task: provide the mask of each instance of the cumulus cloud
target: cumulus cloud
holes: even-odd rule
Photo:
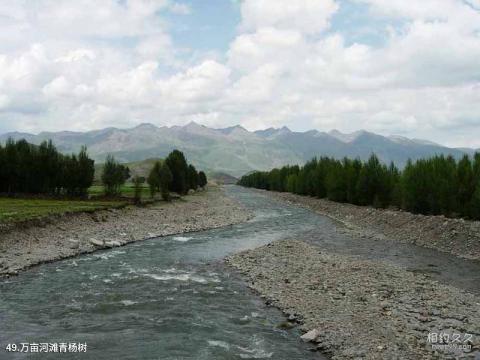
[[[331,17],[338,9],[338,4],[333,0],[324,0],[320,1],[316,0],[278,1],[267,0],[245,0],[241,7],[242,19],[241,28],[246,31],[256,30],[263,27],[275,27],[279,29],[295,29],[302,32],[310,34],[321,32],[329,27]]]
[[[241,18],[236,35],[223,55],[215,49],[200,55],[192,48],[192,59],[184,59],[185,49],[178,49],[170,32],[166,14],[195,16],[195,9],[183,3],[165,0],[92,1],[41,0],[33,2],[0,2],[0,114],[1,128],[31,131],[73,129],[82,130],[112,126],[124,127],[147,121],[161,125],[183,124],[193,120],[212,126],[227,126],[239,123],[251,129],[285,125],[301,130],[315,127],[322,130],[334,128],[352,132],[361,128],[387,134],[396,133],[414,137],[422,137],[452,145],[480,146],[473,134],[480,128],[480,66],[480,14],[475,0],[426,0],[416,4],[398,0],[348,0],[366,8],[371,19],[381,19],[388,27],[384,41],[380,44],[354,42],[335,26],[335,17],[348,16],[341,10],[348,5],[345,0],[301,0],[297,1],[245,0],[239,3]]]

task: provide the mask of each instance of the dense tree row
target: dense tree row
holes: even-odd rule
[[[399,171],[392,162],[389,167],[381,163],[374,154],[365,162],[349,159],[337,160],[325,157],[307,162],[303,167],[295,166],[287,166],[267,172],[255,172],[241,178],[239,184],[248,187],[306,195],[359,205],[369,205],[383,208],[392,206],[416,213],[452,216],[461,216],[467,218],[480,219],[480,154],[476,153],[473,159],[466,155],[458,162],[452,157],[438,156],[413,162],[409,161],[403,171]]]
[[[63,194],[76,196],[86,194],[87,189],[92,185],[94,174],[94,161],[87,156],[86,148],[82,148],[78,154],[64,155],[59,153],[51,141],[45,142],[38,146],[30,144],[24,140],[15,141],[8,139],[4,147],[0,145],[0,192],[11,194],[19,193],[59,195]]]
[[[173,150],[163,162],[156,162],[149,175],[147,181],[149,185],[152,197],[157,192],[161,192],[163,199],[168,200],[170,192],[175,192],[179,194],[185,194],[191,189],[195,190],[199,187],[205,187],[207,183],[207,179],[205,174],[203,171],[197,172],[196,168],[192,165],[187,163],[186,159],[183,153],[177,150]]]

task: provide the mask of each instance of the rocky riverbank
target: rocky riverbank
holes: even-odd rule
[[[441,216],[424,216],[401,211],[386,209],[378,209],[334,202],[323,199],[319,199],[287,193],[269,192],[261,190],[257,190],[269,196],[298,205],[305,207],[331,218],[344,224],[355,237],[386,238],[425,247],[434,249],[468,259],[480,259],[480,221],[469,221],[461,219],[454,219]]]
[[[283,310],[292,322],[298,322],[305,333],[304,340],[311,341],[314,347],[336,359],[448,359],[463,358],[480,359],[480,300],[473,295],[429,279],[423,275],[413,273],[392,265],[359,260],[353,257],[322,253],[317,247],[296,240],[283,240],[227,258],[227,263],[241,272],[246,278],[250,287],[262,295],[267,302]],[[448,336],[451,347],[442,345],[439,341],[440,334]],[[466,345],[466,350],[458,347]]]
[[[237,202],[226,196],[221,187],[209,187],[208,191],[196,193],[170,203],[160,202],[144,207],[129,207],[121,209],[104,210],[93,213],[83,213],[52,219],[48,219],[43,222],[36,222],[35,226],[17,227],[0,233],[0,275],[14,275],[19,271],[40,263],[49,262],[102,249],[124,245],[128,243],[144,239],[215,228],[242,222],[250,218],[251,214]]]

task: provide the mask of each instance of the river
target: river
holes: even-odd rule
[[[325,359],[321,354],[310,351],[310,346],[301,342],[297,329],[285,330],[279,326],[285,319],[279,311],[265,306],[261,300],[247,289],[243,282],[223,265],[222,259],[229,254],[259,246],[284,237],[305,238],[329,250],[395,262],[413,269],[428,267],[433,277],[476,293],[480,284],[480,264],[427,250],[405,245],[396,245],[392,251],[392,244],[375,241],[359,244],[358,240],[349,238],[338,231],[334,222],[305,209],[275,201],[260,193],[236,187],[228,187],[227,192],[255,213],[254,218],[246,223],[208,231],[153,239],[54,263],[38,266],[15,277],[0,281],[0,345],[3,349],[8,343],[87,343],[87,354],[69,354],[65,358],[80,359],[276,359]],[[6,353],[1,349],[0,359],[41,358],[27,353]],[[43,354],[42,359],[58,358],[58,354]]]

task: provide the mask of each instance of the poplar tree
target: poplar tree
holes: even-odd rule
[[[188,167],[187,162],[183,153],[178,150],[174,150],[169,154],[165,160],[165,162],[168,166],[171,172],[172,176],[171,190],[177,193],[182,195],[188,193],[188,186],[187,179]]]
[[[205,173],[206,172],[200,171],[199,174],[199,185],[203,190],[207,184],[207,177]]]
[[[108,196],[119,195],[121,187],[127,180],[126,174],[126,167],[117,162],[112,155],[108,155],[106,159],[105,163],[103,167],[102,180],[103,186],[104,184],[105,194]]]

